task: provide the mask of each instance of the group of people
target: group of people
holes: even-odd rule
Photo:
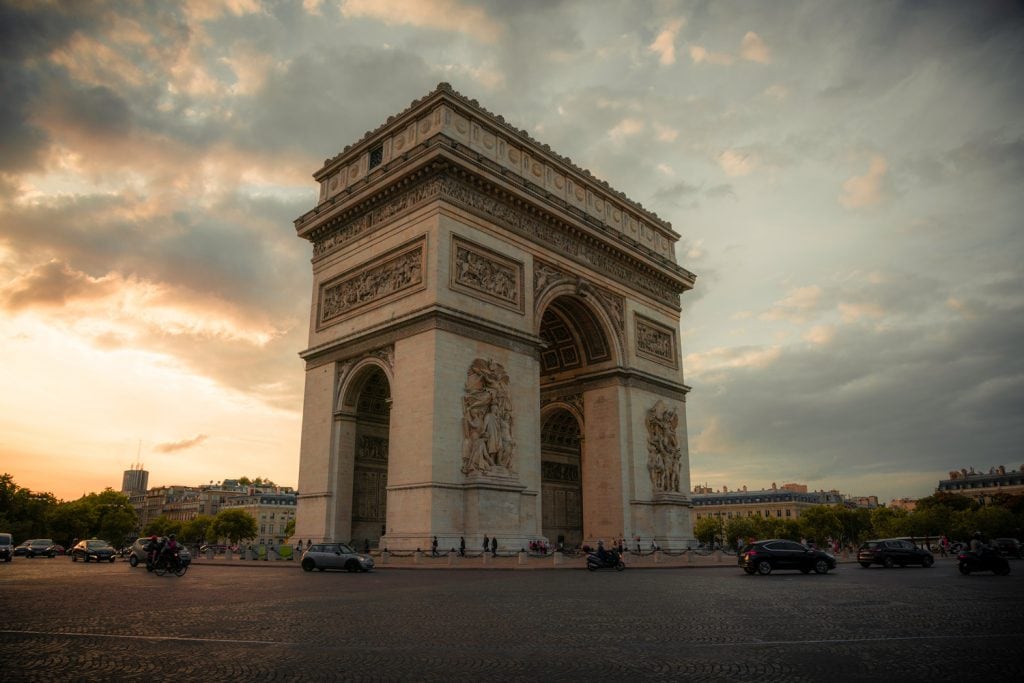
[[[160,557],[172,558],[178,552],[178,544],[176,540],[176,535],[172,533],[165,537],[159,537],[156,535],[151,535],[144,549],[147,554],[147,562],[152,565],[156,565],[157,561]]]

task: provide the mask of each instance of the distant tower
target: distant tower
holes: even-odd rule
[[[124,471],[121,492],[127,495],[139,494],[147,492],[148,487],[148,471],[144,470],[141,464],[137,463],[131,469]]]

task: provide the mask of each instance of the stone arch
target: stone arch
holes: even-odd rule
[[[596,301],[594,296],[581,295],[577,287],[566,288],[554,287],[549,292],[536,317],[537,334],[544,342],[545,346],[540,353],[542,378],[567,373],[574,375],[591,371],[597,366],[604,368],[620,365],[624,356],[620,338],[613,321],[603,306]]]
[[[337,417],[342,426],[338,450],[339,472],[351,472],[351,477],[341,477],[338,490],[342,497],[351,500],[348,519],[341,522],[351,530],[339,540],[348,540],[360,548],[366,543],[377,546],[386,526],[392,374],[388,364],[375,357],[368,357],[339,369],[340,381]]]
[[[583,544],[583,515],[582,463],[583,457],[583,413],[573,401],[556,400],[545,405],[540,411],[541,453],[541,534],[557,547],[560,543],[569,549]]]

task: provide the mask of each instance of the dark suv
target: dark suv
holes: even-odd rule
[[[757,573],[763,575],[769,574],[776,569],[797,569],[806,574],[812,571],[823,575],[836,567],[836,561],[834,556],[823,551],[814,549],[793,541],[777,539],[756,542],[744,548],[738,559],[738,564],[749,574]]]
[[[926,568],[931,567],[934,562],[934,556],[927,550],[917,546],[908,539],[878,539],[867,541],[860,546],[857,555],[857,559],[861,566],[866,568],[874,564],[880,564],[887,568],[891,568],[895,566],[920,565]]]
[[[1024,558],[1024,553],[1020,542],[1014,538],[997,538],[992,541],[992,545],[998,550],[1000,554],[1012,557],[1020,558]]]
[[[8,533],[0,533],[0,558],[5,562],[11,562],[13,557],[14,552],[12,535]]]

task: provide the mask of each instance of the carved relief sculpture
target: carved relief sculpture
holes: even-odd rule
[[[516,443],[513,437],[513,411],[509,389],[509,378],[503,367],[493,360],[475,359],[468,370],[463,401],[463,434],[462,473],[467,474],[486,474],[505,475],[516,472],[514,460]]]
[[[483,248],[457,238],[453,240],[453,261],[451,271],[451,287],[493,302],[516,311],[522,312],[522,265]]]
[[[373,303],[381,303],[399,292],[423,283],[423,248],[421,243],[415,247],[336,280],[325,284],[320,291],[319,324],[326,325],[338,320],[355,310]]]
[[[675,339],[672,330],[661,326],[637,316],[635,320],[636,348],[638,355],[671,367],[677,367]]]
[[[680,482],[679,472],[682,454],[679,445],[677,432],[678,424],[678,415],[675,408],[670,409],[660,400],[647,412],[646,425],[648,434],[647,445],[649,458],[648,465],[653,492],[679,492]]]

